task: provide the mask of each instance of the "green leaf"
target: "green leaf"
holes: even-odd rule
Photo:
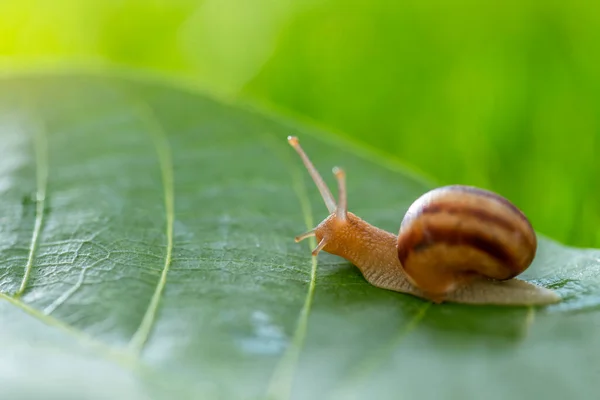
[[[0,385],[4,398],[144,399],[149,398],[237,399],[390,398],[456,399],[597,398],[600,348],[600,251],[568,248],[541,237],[537,260],[522,277],[558,291],[564,302],[541,309],[430,304],[417,298],[371,287],[348,261],[323,253],[314,261],[306,243],[296,244],[292,238],[325,218],[327,212],[301,163],[286,142],[287,135],[296,135],[331,185],[330,167],[344,165],[348,175],[349,207],[357,216],[395,233],[406,208],[430,186],[393,163],[349,145],[321,131],[236,106],[226,105],[172,85],[112,77],[73,75],[4,78],[0,87],[0,218],[0,343]]]

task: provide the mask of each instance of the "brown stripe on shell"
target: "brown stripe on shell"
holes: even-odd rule
[[[402,230],[398,240],[397,252],[400,263],[405,265],[411,254],[421,253],[438,244],[445,244],[451,246],[466,246],[478,250],[505,267],[507,273],[502,276],[489,276],[495,279],[509,279],[521,273],[531,262],[535,254],[535,245],[532,252],[528,242],[515,246],[510,241],[504,242],[487,231],[482,231],[480,226],[475,225],[468,228],[464,226],[443,226],[435,225],[436,220],[431,221],[433,216],[429,215],[427,219],[408,227]],[[463,273],[477,266],[464,265]],[[438,260],[442,265],[444,260]],[[460,267],[457,272],[461,271]]]
[[[406,225],[419,216],[422,207],[434,202],[443,201],[445,196],[452,195],[452,193],[460,192],[493,200],[507,208],[512,214],[516,216],[530,228],[533,230],[529,220],[527,218],[517,207],[508,200],[501,196],[493,192],[475,187],[462,185],[450,185],[434,189],[424,194],[415,201],[408,210],[402,222],[401,226]]]
[[[511,202],[505,198],[493,192],[486,190],[470,186],[462,185],[452,185],[448,186],[442,187],[438,189],[455,190],[473,194],[488,198],[493,199],[501,203],[509,208],[524,221],[530,226],[530,222],[520,209],[518,208]]]
[[[487,227],[479,229],[483,232],[489,229],[503,229],[507,236],[518,234],[515,240],[522,240],[535,250],[537,243],[535,232],[526,217],[513,205],[507,200],[498,195],[481,189],[458,185],[454,185],[435,189],[423,195],[412,204],[401,223],[400,234],[410,228],[415,222],[422,221],[424,215],[443,221],[449,217],[453,217],[460,220],[460,224],[472,224],[471,220]]]
[[[482,209],[480,209],[469,207],[461,207],[461,206],[444,203],[433,203],[422,208],[422,213],[425,214],[446,213],[456,215],[465,215],[474,217],[481,221],[489,222],[502,227],[508,230],[516,230],[520,229],[508,220],[499,215],[491,214]]]
[[[450,290],[469,276],[479,275],[494,279],[505,280],[517,276],[529,266],[533,259],[537,245],[537,238],[530,223],[520,210],[499,195],[481,189],[458,185],[454,185],[436,189],[424,194],[411,205],[402,222],[397,240],[397,250],[398,258],[409,279],[418,287],[430,293],[436,293]]]
[[[485,253],[499,262],[508,266],[516,266],[516,260],[509,250],[504,247],[501,243],[492,239],[483,237],[477,232],[470,232],[458,233],[454,230],[442,229],[435,229],[429,231],[426,237],[422,237],[419,241],[411,243],[410,236],[402,248],[402,252],[399,251],[399,258],[401,263],[405,262],[411,252],[417,253],[425,251],[434,245],[442,243],[455,246],[466,245],[475,248]]]

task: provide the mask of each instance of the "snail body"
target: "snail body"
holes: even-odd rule
[[[318,244],[312,253],[315,257],[321,250],[345,258],[357,267],[368,282],[377,287],[409,294],[438,303],[446,301],[459,303],[511,305],[541,305],[559,302],[559,296],[551,290],[514,278],[529,267],[535,256],[537,245],[536,235],[526,216],[508,200],[492,192],[468,186],[457,185],[441,187],[425,193],[410,206],[403,219],[398,236],[373,226],[347,210],[345,175],[344,170],[333,168],[338,182],[339,200],[337,204],[327,186],[300,146],[297,138],[289,136],[288,141],[297,151],[322,195],[330,215],[311,231],[296,237],[296,242],[315,235]]]

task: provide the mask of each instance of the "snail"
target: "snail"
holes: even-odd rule
[[[559,302],[560,298],[554,291],[515,278],[530,266],[536,254],[537,242],[535,231],[526,216],[508,200],[493,192],[469,186],[455,185],[436,188],[422,195],[408,209],[403,218],[398,236],[371,225],[347,210],[346,173],[339,167],[332,169],[338,184],[338,200],[337,205],[330,190],[300,145],[297,137],[290,136],[287,141],[298,153],[321,194],[330,215],[312,230],[296,237],[296,242],[315,236],[318,244],[311,254],[316,257],[321,250],[345,258],[358,268],[367,282],[376,287],[412,295],[435,303],[450,302],[470,304],[513,305],[544,305]]]

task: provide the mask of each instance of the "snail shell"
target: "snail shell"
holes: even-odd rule
[[[529,221],[519,209],[506,199],[492,192],[477,188],[460,185],[452,185],[438,188],[424,194],[412,204],[404,217],[399,231],[397,247],[399,260],[410,282],[433,298],[442,300],[444,296],[477,279],[508,280],[518,275],[528,268],[535,256],[537,245],[536,235]]]

